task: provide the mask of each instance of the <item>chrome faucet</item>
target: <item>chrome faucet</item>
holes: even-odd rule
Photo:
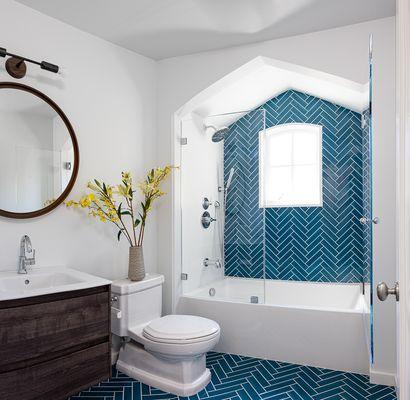
[[[203,264],[206,268],[207,267],[211,265],[215,265],[216,268],[220,268],[222,267],[222,263],[221,263],[220,259],[216,259],[214,260],[207,258],[205,258],[203,262]]]
[[[29,237],[30,236],[25,235],[21,238],[20,245],[20,251],[18,271],[19,274],[27,274],[28,272],[28,267],[29,267],[35,264],[35,251],[32,247],[31,241]]]

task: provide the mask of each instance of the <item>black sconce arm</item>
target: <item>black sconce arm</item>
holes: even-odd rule
[[[58,73],[60,68],[57,65],[44,61],[39,62],[25,57],[10,53],[4,48],[0,47],[0,57],[4,57],[8,56],[17,59],[34,64],[38,65],[41,69],[49,71],[49,72]]]

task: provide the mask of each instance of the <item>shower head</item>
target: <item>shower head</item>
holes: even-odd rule
[[[212,137],[212,142],[214,142],[216,143],[221,141],[224,140],[229,133],[229,128],[227,127],[223,127],[217,130],[216,130]]]
[[[216,128],[215,126],[210,125],[206,125],[204,126],[205,130],[210,128],[214,130],[214,134],[212,136],[212,142],[216,143],[221,141],[224,140],[229,133],[229,128],[227,127]]]

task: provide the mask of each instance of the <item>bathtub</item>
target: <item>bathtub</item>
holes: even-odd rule
[[[220,323],[222,335],[216,351],[250,356],[357,373],[369,373],[369,355],[366,337],[366,323],[369,312],[368,301],[362,294],[362,284],[321,283],[265,280],[226,277],[207,286],[185,294],[178,301],[176,312],[201,316],[210,318]]]

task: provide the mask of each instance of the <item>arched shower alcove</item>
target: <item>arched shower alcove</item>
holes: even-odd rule
[[[369,286],[371,263],[371,232],[358,220],[371,212],[371,195],[369,105],[369,86],[305,67],[264,57],[257,57],[224,77],[198,94],[180,108],[174,115],[174,163],[181,166],[174,188],[174,311],[201,315],[219,321],[225,334],[217,349],[221,351],[356,372],[368,372],[370,355],[364,337],[370,335]],[[294,206],[278,207],[261,206],[261,197],[259,139],[268,127],[291,123],[322,125],[321,152],[323,199],[313,207]],[[215,131],[227,128],[229,133],[218,144],[211,141]],[[297,165],[286,165],[290,174],[298,169]],[[209,224],[207,229],[201,223],[201,216]],[[257,343],[249,339],[258,336]]]

